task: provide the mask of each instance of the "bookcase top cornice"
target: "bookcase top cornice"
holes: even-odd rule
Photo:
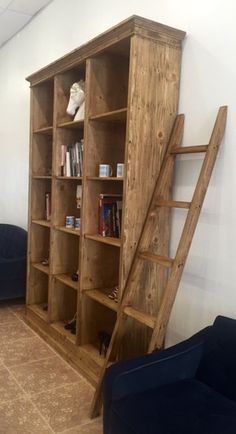
[[[54,75],[75,67],[84,61],[89,57],[95,55],[112,46],[120,43],[121,51],[129,42],[129,38],[133,35],[139,35],[145,37],[154,39],[160,42],[174,46],[179,47],[185,36],[185,32],[156,22],[136,15],[134,15],[125,20],[84,44],[62,57],[27,77],[26,80],[30,82],[32,86],[38,84],[42,81],[52,79]]]

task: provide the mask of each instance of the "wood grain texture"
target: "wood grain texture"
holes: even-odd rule
[[[120,287],[122,292],[127,278],[144,222],[148,205],[159,173],[175,117],[177,112],[179,88],[181,48],[160,44],[156,41],[134,35],[131,41],[129,84],[125,161],[126,173],[126,178],[124,182],[123,229],[122,236],[125,241],[121,248],[121,258],[127,258],[122,263],[120,270]],[[143,264],[142,274],[132,284],[136,291],[136,308],[143,308],[151,315],[157,313],[158,305],[167,277],[167,272],[155,264]],[[159,215],[159,222],[152,236],[152,243],[149,247],[153,253],[168,256],[169,236],[169,210],[163,208]],[[135,351],[136,346],[146,347],[147,336],[134,333],[132,343]],[[171,179],[169,176],[169,184],[165,186],[166,190],[164,199],[168,199]]]
[[[183,115],[179,115],[176,119],[161,169],[154,188],[146,214],[141,233],[123,292],[123,296],[117,314],[117,320],[113,332],[110,345],[107,352],[106,359],[102,368],[99,380],[91,407],[91,416],[94,417],[99,413],[101,406],[101,397],[103,380],[108,363],[115,357],[116,360],[125,356],[128,348],[128,355],[131,350],[134,357],[148,349],[147,343],[149,338],[151,338],[150,330],[144,327],[144,325],[154,328],[156,326],[155,315],[150,314],[150,307],[155,310],[157,302],[160,306],[160,293],[156,287],[153,299],[144,286],[143,290],[147,296],[147,304],[140,307],[136,304],[139,299],[140,286],[137,291],[137,284],[142,276],[143,272],[143,268],[139,257],[144,248],[148,248],[151,242],[156,223],[159,229],[163,227],[163,222],[158,219],[160,209],[156,204],[160,198],[165,197],[172,176],[174,159],[170,152],[175,147],[180,145],[183,134],[183,125],[184,119]],[[133,334],[142,338],[142,342],[130,348],[133,338]],[[149,298],[153,300],[151,305]],[[163,265],[158,268],[164,268]],[[159,279],[160,283],[164,282]],[[166,260],[164,264],[166,267]]]
[[[118,306],[107,297],[107,291],[118,285],[120,297],[125,284],[141,232],[147,209],[163,158],[178,104],[179,80],[182,40],[185,33],[134,15],[125,21],[43,69],[28,77],[31,85],[31,124],[28,277],[28,303],[35,307],[27,312],[28,321],[65,357],[76,367],[80,366],[84,373],[93,383],[97,382],[104,359],[98,355],[98,332],[102,329],[111,333],[115,325]],[[147,308],[147,318],[151,318],[159,306],[166,274],[160,265],[142,263],[142,272],[135,301],[138,312],[141,305]],[[100,193],[119,194],[123,193],[124,201],[121,239],[98,237],[98,199]],[[84,173],[80,179],[62,178],[60,172],[61,146],[78,141],[84,138]],[[86,84],[85,120],[75,124],[66,113],[71,84],[84,77]],[[144,330],[144,326],[130,317],[123,352],[132,354],[132,345],[137,353],[147,349],[147,340],[149,333]],[[151,253],[167,256],[169,235],[169,207],[165,206],[161,212],[157,232],[151,245]],[[123,179],[102,180],[98,178],[99,164],[111,164],[115,176],[117,163],[125,163],[125,174]],[[78,316],[77,336],[70,340],[62,325],[76,309]],[[81,230],[77,232],[66,230],[64,226],[66,214],[81,217]],[[52,196],[52,215],[50,224],[45,224],[45,194],[49,190]],[[82,210],[76,208],[76,186],[82,184]],[[80,281],[76,286],[70,283],[70,275],[79,269]],[[167,183],[160,199],[169,201],[169,185]],[[44,269],[41,262],[49,249],[49,266]],[[42,316],[42,303],[48,303],[48,313]],[[133,343],[129,345],[131,334]]]
[[[135,34],[146,36],[157,40],[161,43],[179,47],[185,36],[185,32],[153,21],[148,19],[134,15],[120,23],[82,46],[44,68],[27,77],[27,79],[32,85],[54,76],[55,74],[64,70],[72,68],[81,63],[86,59],[105,49],[108,50],[114,54],[119,53],[128,55],[130,37]]]
[[[34,97],[33,106],[33,131],[42,130],[44,133],[49,131],[53,124],[53,108],[54,88],[54,84],[53,80],[48,80],[41,84],[36,86],[32,89]]]

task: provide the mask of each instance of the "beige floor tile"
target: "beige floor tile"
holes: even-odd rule
[[[43,360],[27,363],[17,366],[8,368],[15,377],[26,393],[31,394],[40,393],[38,392],[47,391],[56,387],[70,383],[77,382],[83,378],[73,370],[67,363],[62,360],[57,356],[56,356]]]
[[[3,343],[12,340],[14,340],[35,336],[31,329],[27,326],[20,320],[16,317],[15,318],[11,323],[7,322],[6,324],[0,323],[0,348],[2,344]]]
[[[35,407],[27,399],[21,398],[21,399],[13,401],[0,405],[0,434],[52,434],[53,431],[47,425]]]
[[[19,317],[22,318],[24,318],[25,314],[25,305],[23,304],[13,304],[8,306],[11,311]]]
[[[16,399],[24,396],[24,392],[22,390],[18,385],[12,376],[8,371],[7,369],[1,366],[0,369],[0,404],[4,403],[4,402]],[[1,428],[1,423],[0,426]]]
[[[17,321],[17,318],[11,310],[6,307],[0,307],[0,325],[5,325],[7,323],[12,323],[13,321]]]
[[[55,432],[60,432],[66,429],[68,429],[90,421],[89,416],[89,412],[94,390],[86,381],[83,380],[78,383],[55,389],[48,392],[33,396],[32,400],[35,404],[40,412]]]
[[[99,420],[95,420],[85,424],[86,425],[83,425],[77,426],[68,430],[64,431],[60,434],[103,434],[103,428],[102,421],[100,418]]]
[[[3,342],[0,348],[0,358],[4,364],[8,367],[17,366],[24,363],[36,360],[45,359],[56,355],[38,336],[34,336],[28,338],[20,339],[12,341],[13,340]]]

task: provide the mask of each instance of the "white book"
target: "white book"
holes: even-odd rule
[[[66,176],[71,176],[71,172],[70,161],[70,154],[68,150],[66,153]]]

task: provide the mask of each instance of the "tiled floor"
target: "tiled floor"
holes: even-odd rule
[[[48,434],[52,433],[75,434],[102,434],[102,419],[90,420],[88,414],[93,392],[92,386],[72,368],[23,322],[24,307],[19,304],[0,305],[0,434]]]

